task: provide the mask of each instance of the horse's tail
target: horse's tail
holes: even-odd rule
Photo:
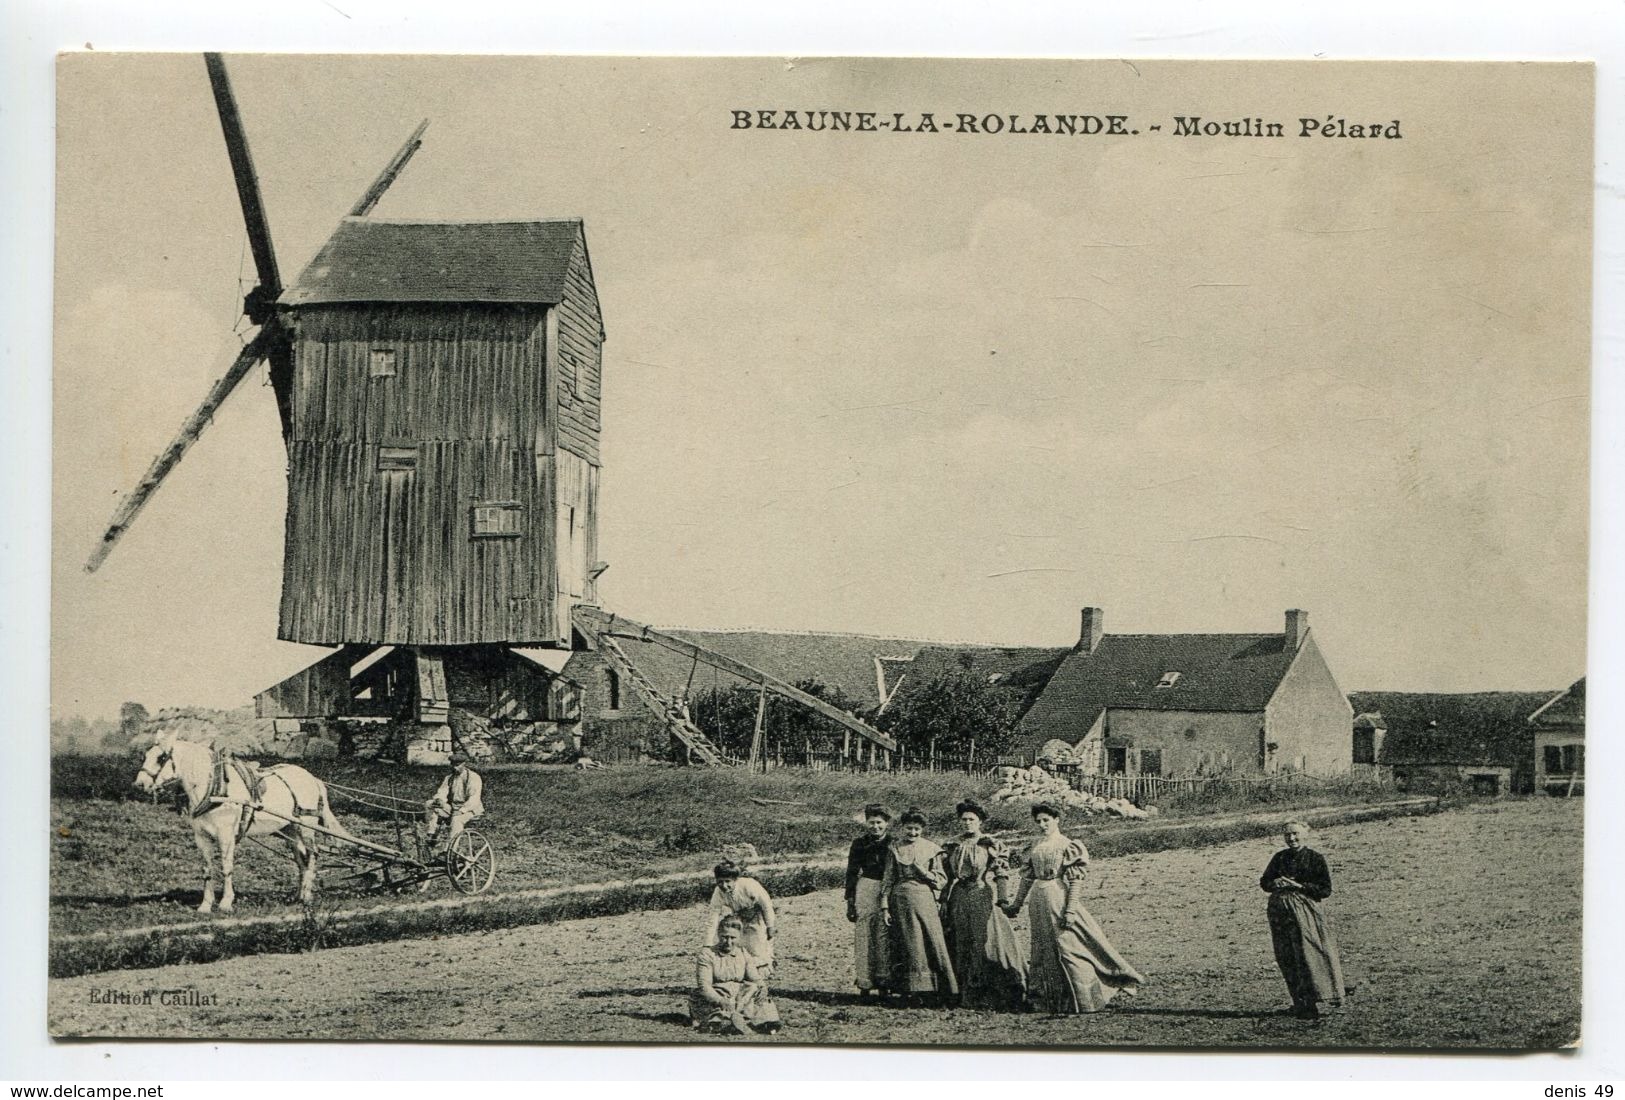
[[[331,808],[326,783],[319,783],[318,817],[320,826],[341,838],[354,840],[358,839],[349,830],[345,828]]]

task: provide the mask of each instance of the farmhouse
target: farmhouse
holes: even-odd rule
[[[1349,772],[1352,763],[1351,710],[1309,630],[1307,612],[1287,610],[1281,634],[1105,634],[1102,608],[1085,608],[1078,643],[1067,649],[926,650],[916,660],[912,675],[921,683],[956,668],[988,680],[1019,718],[1018,747],[1030,756],[1068,756],[1087,773],[1176,776],[1302,772],[1325,775]]]
[[[1581,677],[1569,688],[1550,699],[1529,716],[1528,722],[1533,729],[1533,748],[1534,790],[1555,794],[1584,793],[1585,715],[1585,678]]]
[[[1534,784],[1534,736],[1529,716],[1553,695],[1549,692],[1500,692],[1453,694],[1391,692],[1356,692],[1349,698],[1359,715],[1354,728],[1356,744],[1361,743],[1361,724],[1382,729],[1383,735],[1376,743],[1376,763],[1391,769],[1395,782],[1403,789],[1420,790],[1462,786],[1489,795],[1530,791]]]

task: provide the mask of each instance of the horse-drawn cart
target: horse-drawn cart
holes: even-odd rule
[[[296,765],[279,764],[257,771],[210,745],[181,741],[169,734],[147,750],[135,787],[154,794],[173,781],[182,787],[194,837],[205,859],[206,876],[200,912],[212,912],[218,862],[221,911],[230,912],[234,903],[233,864],[238,842],[245,839],[269,848],[263,840],[275,838],[287,843],[300,876],[299,899],[307,905],[314,899],[319,855],[325,854],[341,865],[341,881],[365,888],[397,892],[444,877],[459,893],[478,894],[489,888],[495,877],[496,854],[490,840],[474,829],[462,828],[442,852],[433,852],[416,828],[424,805],[411,799],[325,783]],[[330,793],[387,816],[394,830],[394,848],[354,834],[341,823],[330,806]]]
[[[327,790],[345,799],[388,814],[396,835],[394,849],[351,835],[342,835],[322,830],[331,841],[327,854],[346,869],[339,881],[374,889],[399,892],[412,887],[425,888],[432,880],[443,877],[459,892],[473,894],[483,893],[494,882],[496,866],[495,850],[489,839],[473,828],[465,828],[440,852],[432,852],[414,827],[423,807],[419,802],[328,782]],[[406,851],[410,841],[412,853]]]

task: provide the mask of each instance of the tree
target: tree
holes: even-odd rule
[[[885,712],[879,716],[880,728],[894,737],[905,754],[917,759],[928,757],[931,753],[962,758],[969,755],[973,746],[978,756],[1008,752],[1015,740],[1016,725],[997,693],[983,678],[960,671],[951,671],[938,678],[900,692]]]
[[[689,718],[728,754],[743,759],[749,755],[760,696],[758,687],[739,683],[731,688],[703,691],[689,700]],[[808,745],[816,752],[837,751],[844,742],[846,730],[834,722],[769,691],[763,718],[762,753],[769,756],[781,747],[788,752],[801,753]],[[837,689],[814,679],[803,679],[793,686],[838,708],[862,716],[862,704]]]
[[[142,731],[150,716],[146,707],[139,702],[127,701],[121,705],[117,733],[123,740],[122,748],[127,748],[134,737]],[[110,742],[114,739],[110,736],[106,739]]]

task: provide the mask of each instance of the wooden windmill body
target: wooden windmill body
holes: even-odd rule
[[[454,710],[476,721],[569,723],[572,685],[544,667],[533,651],[600,645],[678,737],[705,763],[727,762],[687,719],[680,700],[664,700],[626,661],[616,636],[692,645],[597,609],[602,347],[605,333],[583,223],[577,219],[474,222],[378,220],[369,213],[420,145],[426,122],[412,135],[291,287],[283,288],[243,127],[221,58],[205,55],[260,283],[245,298],[245,315],[259,329],[119,509],[87,567],[96,569],[230,393],[262,359],[268,363],[288,456],[288,498],[279,637],[334,650],[255,698],[260,717],[297,719],[398,718],[438,730],[437,751],[448,750]],[[858,721],[754,669],[745,678],[819,711],[889,749],[892,741]]]

